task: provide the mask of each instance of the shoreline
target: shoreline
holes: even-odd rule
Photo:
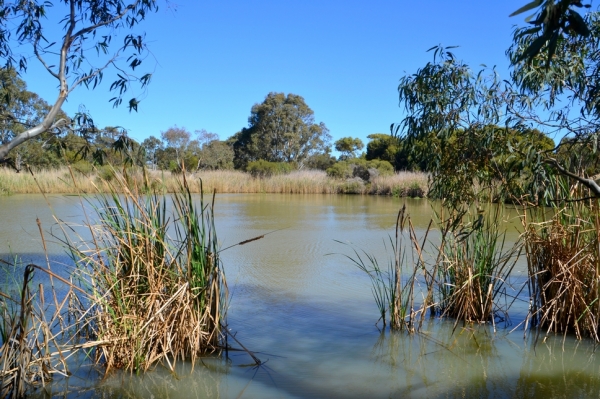
[[[392,175],[375,177],[372,181],[366,182],[359,178],[341,180],[328,177],[324,171],[313,170],[299,171],[262,178],[256,178],[245,172],[224,170],[202,171],[185,174],[188,180],[202,179],[202,192],[209,193],[215,192],[224,194],[245,193],[314,194],[343,194],[427,198],[428,174],[415,172],[397,172]],[[87,174],[65,167],[61,169],[17,173],[13,170],[4,168],[0,170],[0,196],[16,194],[93,194],[110,192],[109,187],[116,173],[121,174],[121,171],[111,169],[108,174],[105,169]],[[146,182],[151,189],[158,192],[171,193],[177,190],[181,175],[163,171],[148,171],[145,176],[141,169],[125,172],[126,178],[142,187]],[[195,183],[192,192],[200,193],[200,185]]]

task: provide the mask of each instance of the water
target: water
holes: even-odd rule
[[[266,235],[262,239],[223,251],[222,257],[230,290],[229,327],[244,346],[254,352],[264,365],[256,367],[244,351],[230,351],[228,359],[206,358],[194,365],[180,364],[174,374],[159,366],[142,376],[116,372],[101,380],[102,372],[83,357],[70,379],[58,381],[48,388],[49,395],[92,398],[152,397],[157,398],[301,398],[305,397],[330,398],[398,397],[419,398],[520,397],[525,398],[598,397],[600,390],[600,364],[591,342],[560,337],[540,338],[536,346],[531,332],[526,338],[520,325],[525,305],[517,305],[508,326],[456,325],[452,322],[426,319],[422,332],[417,334],[381,332],[375,325],[379,315],[372,296],[369,280],[343,254],[352,254],[352,247],[334,241],[350,242],[378,256],[384,265],[389,256],[383,245],[393,233],[398,208],[405,202],[418,234],[422,236],[431,216],[431,206],[427,201],[357,196],[251,195],[219,195],[216,204],[217,231],[223,248],[257,236]],[[0,197],[0,254],[6,258],[10,253],[22,255],[26,262],[45,262],[36,221],[37,216],[44,227],[50,258],[64,264],[64,270],[68,270],[68,258],[50,231],[60,236],[47,204],[40,195]],[[54,196],[49,200],[57,216],[74,224],[82,224],[84,217],[77,197]],[[507,224],[509,242],[519,236],[513,219]],[[524,265],[519,262],[514,273],[515,280],[523,279]]]

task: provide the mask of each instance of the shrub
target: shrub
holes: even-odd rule
[[[77,172],[86,176],[92,173],[94,169],[93,165],[89,162],[84,160],[81,160],[76,162],[71,165],[72,169]]]
[[[276,175],[289,173],[294,169],[290,163],[280,162],[271,162],[263,160],[259,160],[248,163],[246,170],[250,174],[255,177],[262,178],[268,177]]]
[[[365,185],[363,180],[358,177],[354,177],[356,178],[349,179],[339,185],[341,193],[348,194],[363,194],[365,190]]]
[[[343,179],[352,178],[352,169],[347,162],[343,161],[335,164],[326,170],[328,176],[332,178]]]
[[[116,173],[115,168],[109,165],[103,165],[98,168],[98,175],[99,179],[106,181],[112,181],[114,178]]]

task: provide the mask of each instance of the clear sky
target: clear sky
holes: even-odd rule
[[[203,128],[225,139],[246,126],[252,105],[263,101],[268,92],[294,93],[302,96],[315,113],[315,121],[326,123],[334,140],[346,136],[359,137],[366,143],[366,135],[378,132],[387,133],[391,123],[400,121],[404,115],[398,105],[397,85],[400,77],[414,72],[433,58],[426,50],[440,43],[445,46],[458,45],[455,54],[476,69],[482,64],[497,66],[502,78],[508,78],[508,63],[505,53],[511,42],[511,33],[515,24],[523,24],[525,15],[509,18],[509,14],[525,4],[527,0],[485,1],[404,1],[307,0],[303,1],[273,0],[218,1],[179,0],[162,4],[158,13],[151,15],[142,23],[153,57],[145,60],[140,69],[153,71],[153,79],[136,112],[129,113],[125,106],[115,110],[110,103],[109,78],[93,91],[81,87],[73,92],[63,110],[72,116],[83,103],[99,126],[124,126],[131,137],[140,141],[152,135],[159,137],[161,132],[174,125],[193,131]],[[56,96],[56,82],[31,59],[29,72],[23,76],[30,89],[52,103]]]

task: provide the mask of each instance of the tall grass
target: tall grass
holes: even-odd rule
[[[513,247],[506,249],[505,232],[502,231],[502,206],[489,206],[487,212],[480,211],[477,217],[465,223],[461,222],[457,224],[446,223],[446,227],[442,229],[442,241],[439,247],[438,261],[433,269],[437,277],[438,302],[436,306],[441,315],[472,322],[493,322],[498,313],[506,313],[507,309],[500,308],[498,299],[505,291],[512,270],[521,252],[520,243],[515,243]]]
[[[423,307],[415,311],[415,288],[419,271],[424,269],[420,249],[423,245],[418,243],[415,232],[404,204],[397,216],[395,232],[395,236],[389,238],[389,246],[394,257],[389,259],[387,268],[381,267],[377,257],[371,253],[353,248],[354,256],[345,255],[353,264],[368,275],[371,281],[373,295],[381,317],[377,322],[381,321],[384,329],[388,322],[392,330],[405,330],[414,331],[418,314],[425,312]],[[413,250],[416,250],[419,261],[412,263],[413,256],[409,259],[408,255],[414,255]],[[423,240],[425,242],[430,229],[428,229]],[[408,234],[409,243],[406,243],[406,234]]]
[[[64,235],[59,238],[72,256],[74,267],[70,280],[53,273],[48,255],[46,268],[31,264],[25,267],[20,289],[17,285],[0,287],[0,397],[24,397],[53,378],[55,374],[68,375],[67,359],[82,349],[92,350],[98,363],[105,365],[107,372],[115,367],[133,371],[143,371],[160,361],[173,371],[177,361],[184,359],[193,361],[200,355],[219,351],[222,346],[227,289],[221,265],[213,214],[214,202],[205,202],[202,194],[198,200],[192,194],[192,184],[183,177],[176,192],[172,195],[148,194],[148,184],[140,188],[134,180],[116,173],[110,181],[102,181],[109,193],[93,197],[80,197],[86,222],[83,226],[68,225],[55,219]],[[32,282],[35,271],[45,273],[49,280],[35,289]],[[45,250],[44,234],[40,224],[40,231]],[[203,192],[200,182],[194,191]]]
[[[558,178],[547,194],[554,199],[551,208],[532,208],[523,213],[522,221],[525,228],[525,239],[531,301],[531,309],[528,321],[548,332],[561,333],[574,333],[577,338],[590,337],[600,343],[599,325],[600,321],[600,207],[597,198],[589,198],[589,191],[578,184],[571,185],[567,178]]]
[[[108,368],[123,368],[128,370],[145,371],[158,361],[173,369],[176,360],[187,359],[193,361],[201,354],[219,350],[221,335],[221,321],[225,314],[225,302],[226,287],[220,261],[213,216],[213,203],[205,203],[202,195],[199,204],[195,204],[188,181],[183,179],[177,192],[171,196],[143,194],[137,186],[131,186],[122,176],[118,175],[109,183],[110,193],[89,201],[98,216],[98,221],[89,220],[87,224],[91,237],[82,246],[75,241],[66,239],[74,261],[79,265],[80,277],[90,295],[89,301],[91,308],[88,317],[92,319],[97,346],[96,359]]]
[[[494,322],[496,317],[504,318],[507,308],[500,303],[510,287],[515,295],[519,292],[510,285],[510,274],[520,254],[521,244],[517,243],[512,247],[505,250],[505,235],[501,229],[501,207],[490,207],[490,212],[480,213],[478,218],[470,222],[450,219],[440,223],[440,244],[430,242],[433,253],[426,253],[425,249],[433,221],[429,225],[420,242],[404,207],[400,211],[397,218],[395,239],[391,238],[388,251],[394,253],[386,268],[381,267],[376,256],[366,251],[354,249],[352,256],[347,256],[357,267],[368,275],[371,281],[373,294],[384,326],[389,318],[390,329],[397,330],[407,328],[412,331],[420,329],[428,309],[432,315],[470,322]]]
[[[366,195],[377,195],[425,197],[427,193],[427,175],[423,173],[400,172],[391,176],[379,176],[369,183],[365,182],[360,179],[347,181],[329,178],[324,171],[312,170],[304,170],[262,178],[256,178],[245,172],[221,170],[222,171],[202,171],[187,174],[188,179],[201,178],[204,183],[203,188],[205,192],[234,193],[338,194],[348,193]],[[123,171],[115,171],[106,166],[98,169],[82,170],[72,167],[73,173],[66,168],[58,170],[45,170],[33,171],[38,183],[30,173],[23,172],[17,173],[7,168],[0,168],[0,195],[37,193],[41,190],[45,193],[87,193],[92,194],[121,188],[106,186],[102,181],[110,181]],[[178,192],[181,175],[160,171],[147,171],[145,176],[142,169],[126,169],[127,180],[141,186],[147,182],[152,190],[167,193]],[[199,188],[195,186],[188,188],[193,192],[198,192]]]
[[[63,324],[72,310],[71,306],[77,302],[73,297],[73,287],[70,288],[60,301],[56,295],[53,279],[58,277],[49,269],[45,269],[29,263],[24,269],[22,279],[16,278],[15,283],[2,287],[0,294],[0,396],[4,398],[20,398],[28,396],[35,389],[46,384],[58,374],[64,376],[70,375],[66,362],[76,348],[70,339],[73,337],[71,329]],[[36,271],[50,275],[52,287],[50,293],[51,303],[46,303],[46,295],[43,284],[34,289],[32,281]],[[10,266],[11,275],[17,272],[17,267],[2,260],[4,273],[8,271],[6,265]]]

